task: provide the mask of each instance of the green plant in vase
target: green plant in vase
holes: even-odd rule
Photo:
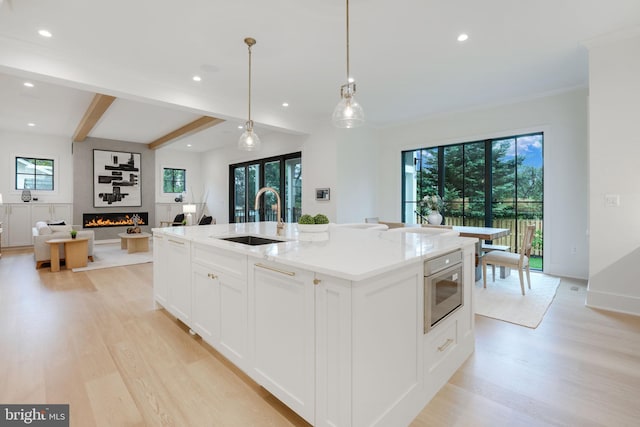
[[[71,230],[70,233],[72,239],[76,239],[77,235],[77,231],[75,230]]]
[[[305,214],[301,216],[298,221],[299,224],[315,224],[315,221],[313,216],[306,214]]]

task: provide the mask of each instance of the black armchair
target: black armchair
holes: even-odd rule
[[[204,225],[215,224],[215,221],[212,216],[203,215],[198,224],[199,225]]]
[[[181,213],[177,215],[176,216],[173,221],[160,221],[160,225],[161,227],[168,226],[180,226],[184,225],[183,222],[185,218],[185,214]]]

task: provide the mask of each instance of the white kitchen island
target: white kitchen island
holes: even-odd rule
[[[161,228],[153,229],[154,271],[154,300],[270,392],[314,426],[407,426],[474,350],[473,284],[475,240],[450,235],[397,232],[336,227],[321,235],[298,234],[296,224],[286,224],[281,236],[276,235],[276,222]],[[424,261],[457,250],[463,250],[464,305],[424,334]],[[254,246],[227,241],[221,238],[247,235],[272,238],[283,242]]]

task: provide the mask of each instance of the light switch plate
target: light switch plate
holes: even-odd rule
[[[620,196],[617,194],[609,194],[605,195],[605,206],[608,207],[619,207],[620,205]]]

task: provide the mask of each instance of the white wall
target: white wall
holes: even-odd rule
[[[588,278],[587,209],[588,178],[587,169],[587,91],[583,89],[513,104],[433,117],[414,123],[385,128],[378,134],[381,144],[378,153],[379,187],[378,217],[399,221],[401,217],[401,169],[400,152],[404,150],[540,131],[544,131],[544,221],[544,269],[547,273],[580,278]]]
[[[163,168],[186,169],[186,193],[184,203],[198,203],[202,202],[205,195],[205,186],[202,177],[201,160],[202,154],[193,152],[174,150],[169,147],[156,150],[156,169],[155,173],[156,179],[156,193],[155,197],[156,203],[175,203],[174,199],[178,195],[174,193],[163,193]]]
[[[366,217],[377,216],[377,208],[381,194],[378,188],[379,183],[378,176],[380,172],[378,165],[378,151],[380,144],[377,138],[377,130],[368,126],[354,129],[336,129],[336,142],[337,184],[334,193],[336,197],[336,223],[362,223]],[[396,159],[399,163],[399,155],[394,158],[387,158],[382,168],[389,168]]]
[[[43,135],[27,132],[11,132],[0,130],[0,194],[2,194],[4,203],[22,203],[20,191],[15,191],[15,158],[18,156],[42,158],[49,158],[54,160],[54,170],[55,178],[53,191],[32,191],[32,197],[38,197],[38,203],[73,203],[73,180],[72,141],[66,137]]]
[[[589,58],[590,86],[590,142],[589,146],[590,166],[590,202],[589,206],[590,222],[590,273],[587,305],[640,315],[640,288],[637,284],[640,240],[640,223],[638,219],[640,210],[640,134],[638,130],[640,90],[640,27],[632,31],[595,41],[590,45]],[[618,195],[620,202],[619,207],[606,207],[605,195]]]

